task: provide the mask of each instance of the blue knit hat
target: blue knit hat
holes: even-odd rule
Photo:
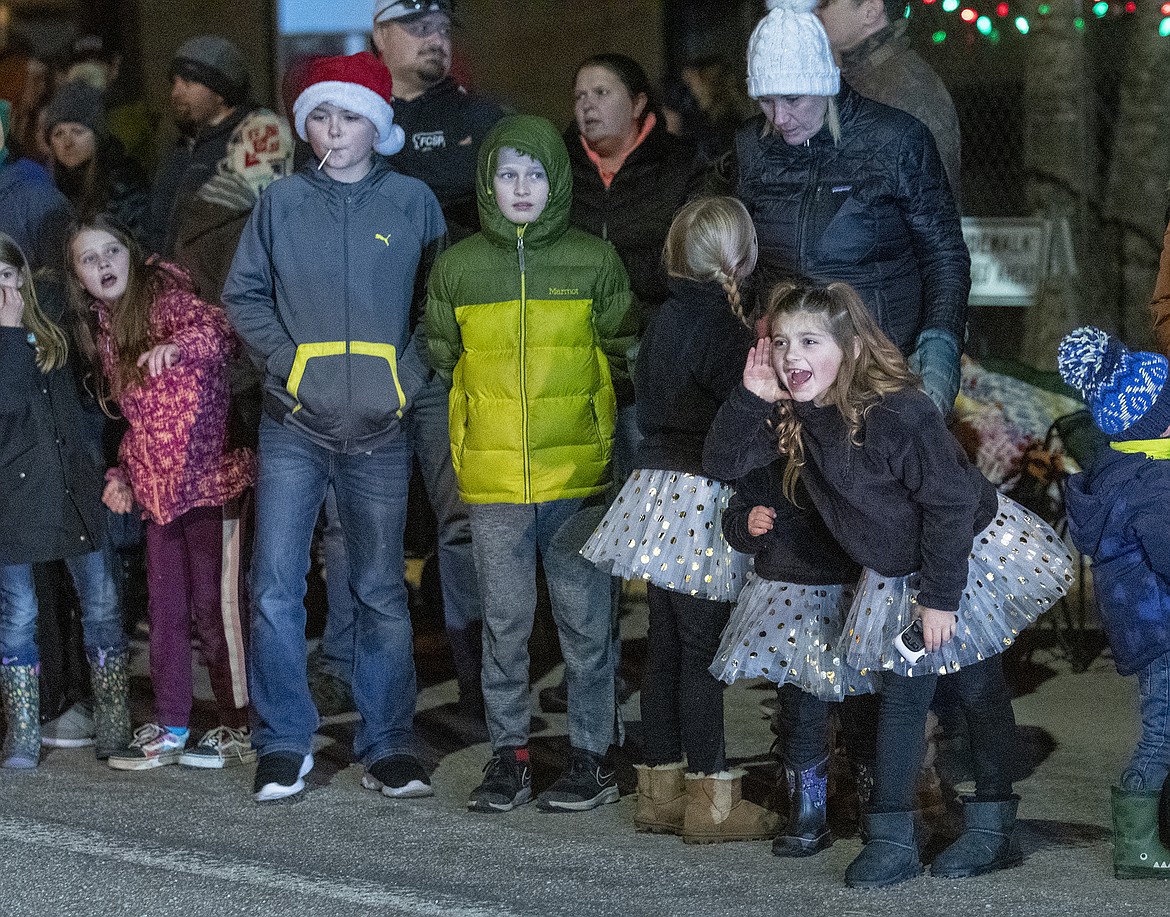
[[[1090,409],[1096,423],[1104,433],[1119,440],[1142,440],[1158,438],[1170,427],[1170,392],[1165,391],[1170,371],[1170,363],[1162,354],[1129,351],[1119,340],[1099,329],[1087,325],[1064,336],[1059,346],[1058,365],[1062,379],[1080,392]]]

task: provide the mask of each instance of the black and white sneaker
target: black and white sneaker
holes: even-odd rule
[[[304,789],[304,777],[311,771],[314,762],[312,754],[302,755],[290,752],[276,752],[259,756],[253,790],[254,799],[258,802],[272,801],[295,795]]]
[[[432,796],[434,791],[427,773],[413,757],[405,755],[396,755],[381,759],[368,767],[362,779],[363,787],[393,798],[416,798]]]
[[[531,773],[526,750],[502,749],[493,756],[484,769],[485,776],[481,783],[471,794],[468,801],[468,809],[475,812],[488,813],[505,812],[531,801]],[[517,758],[517,751],[522,751],[522,761]]]
[[[569,769],[549,788],[538,796],[537,805],[542,811],[575,812],[591,810],[601,805],[618,801],[620,796],[613,770],[607,767],[603,756],[575,748],[571,750]]]

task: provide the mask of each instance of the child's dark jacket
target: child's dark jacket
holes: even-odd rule
[[[1068,479],[1067,500],[1070,534],[1077,549],[1093,558],[1093,580],[1099,611],[1120,674],[1131,675],[1170,650],[1170,460],[1155,460],[1139,454],[1125,454],[1105,447],[1096,454],[1089,469]]]

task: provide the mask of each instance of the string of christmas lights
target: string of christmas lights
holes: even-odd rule
[[[921,0],[923,6],[931,7],[937,5],[946,13],[957,13],[962,21],[973,25],[978,32],[994,42],[998,42],[1002,36],[996,22],[1006,20],[1022,35],[1026,35],[1032,30],[1029,17],[1002,0],[996,4],[993,16],[983,13],[973,6],[958,0]],[[1119,16],[1137,13],[1137,0],[1114,2],[1107,0],[1096,0],[1091,7],[1092,15],[1098,20],[1110,15]],[[1170,37],[1170,0],[1160,3],[1161,20],[1157,29],[1162,37]],[[1048,17],[1052,10],[1049,2],[1041,2],[1035,5],[1035,14],[1040,17]],[[936,44],[945,41],[949,35],[946,30],[941,29],[933,33],[932,39]],[[1079,30],[1085,29],[1085,18],[1077,16],[1073,21],[1074,27]],[[909,3],[906,8],[906,17],[911,15],[912,7]],[[1027,7],[1032,8],[1030,2]]]

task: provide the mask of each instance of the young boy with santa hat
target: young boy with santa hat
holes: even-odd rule
[[[313,764],[312,740],[319,721],[306,678],[304,597],[313,529],[328,486],[333,485],[350,561],[349,584],[357,608],[353,691],[360,718],[353,751],[365,767],[363,786],[395,798],[431,795],[429,777],[414,755],[415,668],[404,575],[403,536],[412,455],[403,420],[429,372],[412,333],[411,315],[433,259],[444,244],[446,229],[438,201],[423,182],[395,173],[376,152],[388,157],[403,147],[403,132],[393,121],[391,74],[372,54],[364,53],[315,60],[293,109],[297,134],[310,143],[317,160],[264,192],[243,233],[222,297],[235,329],[265,369],[256,502],[257,524],[252,580],[254,611],[251,668],[255,744],[259,753],[253,796],[260,802],[298,794]]]

